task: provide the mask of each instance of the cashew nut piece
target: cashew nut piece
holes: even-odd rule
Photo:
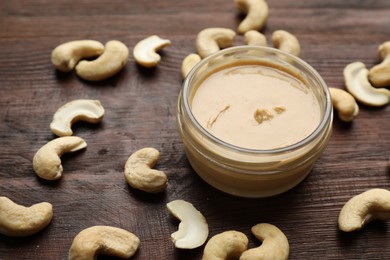
[[[265,23],[267,19],[269,14],[269,10],[267,2],[264,0],[234,0],[235,4],[240,11],[247,14],[245,18],[241,22],[238,27],[238,31],[241,35],[250,30],[261,30]]]
[[[59,179],[62,175],[63,169],[60,157],[65,153],[74,152],[82,149],[86,147],[87,145],[85,141],[82,138],[74,136],[68,136],[64,137],[61,137],[54,139],[43,146],[37,151],[33,158],[33,166],[34,170],[38,176],[44,179],[49,180],[54,180]]]
[[[108,226],[92,226],[81,231],[74,239],[69,251],[69,260],[91,260],[96,259],[99,254],[114,256],[127,259],[133,256],[139,247],[140,241],[138,237],[129,231],[119,228]]]
[[[299,56],[301,51],[300,44],[296,36],[284,30],[278,30],[273,32],[272,37],[272,42],[274,47],[278,49],[286,52],[296,56],[298,57]]]
[[[1,196],[0,199],[0,233],[4,235],[16,237],[20,237],[27,236],[34,234],[40,231],[44,228],[51,222],[53,215],[52,204],[45,202],[38,203],[28,207],[23,206],[15,203],[7,197]]]
[[[349,64],[345,67],[343,72],[344,76],[345,84],[348,91],[350,93],[360,102],[367,105],[372,106],[381,106],[385,105],[390,102],[390,91],[384,88],[374,88],[370,83],[368,79],[368,71],[365,66],[362,62],[354,62]]]
[[[349,122],[351,121],[358,115],[359,111],[359,107],[356,102],[356,101],[353,96],[346,91],[336,88],[329,88],[329,89],[331,96],[332,103],[334,107],[338,112],[339,117],[342,121]]]
[[[375,188],[362,193],[351,198],[343,207],[340,212],[338,222],[339,229],[345,232],[349,232],[359,230],[365,226],[369,222],[376,219],[383,220],[390,220],[390,191],[383,189]]]
[[[183,78],[187,78],[186,77],[191,70],[197,63],[201,61],[201,57],[197,54],[191,53],[192,54],[187,55],[183,60],[181,68],[182,76]]]
[[[56,68],[57,69],[63,72],[68,72],[74,69],[77,63],[82,59],[94,57],[98,56],[102,54],[104,50],[104,45],[98,41],[90,40],[75,40],[77,41],[72,41],[64,43],[58,46],[52,51],[51,56],[51,61]]]
[[[156,35],[152,35],[138,42],[134,48],[133,53],[134,58],[137,63],[142,66],[149,68],[157,66],[161,59],[161,56],[157,52],[163,48],[167,46],[171,45],[171,41],[167,39],[163,39]]]
[[[245,32],[244,36],[246,44],[252,46],[267,46],[267,40],[265,36],[261,33],[255,30],[252,30]]]
[[[196,40],[196,49],[201,58],[203,58],[209,55],[218,51],[223,48],[231,47],[235,38],[236,34],[233,30],[226,28],[219,28],[208,28],[204,29],[198,33]]]
[[[73,123],[80,120],[89,122],[90,123],[97,123],[101,121],[104,115],[104,109],[99,100],[94,100],[81,99],[77,100],[74,100],[65,104],[56,111],[53,117],[52,121],[50,125],[51,131],[58,136],[71,136],[73,133],[71,127]]]
[[[204,244],[207,239],[209,232],[208,225],[203,215],[190,203],[186,201],[182,200],[177,200],[168,202],[167,207],[170,213],[181,221],[179,227],[177,231],[171,234],[172,240],[176,248],[187,249],[193,249],[198,247]]]
[[[98,81],[106,79],[114,75],[120,71],[126,64],[129,56],[129,51],[127,46],[121,42],[116,40],[112,40],[105,44],[104,52],[96,59],[91,61],[83,60],[78,63],[75,68],[77,75],[83,79],[91,81]]]
[[[262,242],[261,246],[256,248],[250,249],[244,252],[239,259],[242,260],[269,259],[269,260],[273,259],[282,260],[288,259],[289,253],[289,246],[288,239],[280,229],[273,225],[265,223],[254,225],[251,230],[255,237]]]
[[[383,61],[379,64],[373,67],[369,70],[368,77],[370,82],[376,87],[386,87],[390,86],[390,41],[387,41],[379,46],[378,49],[378,55]]]
[[[167,177],[163,171],[152,169],[158,160],[159,158],[159,151],[153,148],[142,148],[131,155],[126,162],[124,172],[127,183],[134,188],[147,192],[154,193],[162,192],[166,188],[167,184]]]
[[[212,237],[207,243],[204,249],[204,254],[203,252],[202,260],[221,260],[234,259],[238,259],[243,252],[247,249],[248,243],[248,239],[246,235],[238,231],[226,231]]]

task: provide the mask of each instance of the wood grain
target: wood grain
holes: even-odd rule
[[[14,0],[0,2],[0,194],[26,206],[46,200],[54,204],[54,218],[51,224],[40,233],[26,238],[11,238],[0,235],[0,259],[67,259],[68,251],[74,237],[80,230],[93,225],[112,225],[134,232],[141,240],[141,246],[133,259],[200,259],[204,247],[193,250],[176,250],[169,235],[176,230],[178,221],[171,217],[165,207],[166,203],[175,199],[184,199],[193,203],[207,217],[211,236],[223,231],[234,229],[248,234],[251,248],[260,244],[250,233],[250,227],[261,222],[270,222],[284,231],[290,242],[290,259],[390,259],[390,222],[373,222],[359,232],[348,235],[337,230],[337,218],[342,205],[352,196],[374,187],[390,188],[390,174],[388,163],[390,152],[390,107],[372,108],[361,105],[359,115],[352,124],[343,123],[335,116],[332,138],[325,152],[316,164],[308,178],[295,188],[279,196],[263,199],[244,199],[224,194],[209,186],[198,177],[188,163],[176,127],[176,104],[182,81],[180,71],[181,60],[188,54],[195,51],[194,42],[197,33],[204,28],[217,26],[236,29],[242,17],[234,7],[233,1],[219,0],[150,1],[144,0],[82,0],[78,1],[58,0]],[[270,15],[263,33],[270,39],[273,30],[284,29],[295,34],[302,43],[302,58],[319,71],[329,86],[344,88],[342,70],[348,63],[360,60],[370,67],[379,62],[375,51],[379,44],[390,39],[390,2],[386,0],[274,0],[269,1]],[[50,53],[58,44],[75,39],[94,39],[103,42],[114,39],[124,42],[131,50],[138,41],[153,34],[170,39],[173,44],[162,51],[162,61],[156,69],[144,69],[137,66],[131,55],[125,69],[113,78],[97,83],[84,82],[73,73],[63,74],[56,72],[50,61]],[[87,140],[88,148],[75,154],[68,154],[63,157],[64,174],[61,180],[54,182],[43,181],[36,177],[31,162],[36,150],[53,138],[49,126],[53,114],[60,105],[77,98],[100,99],[107,112],[101,124],[78,123],[73,127],[75,134]],[[156,147],[162,153],[156,168],[166,171],[169,179],[168,189],[162,194],[149,195],[131,189],[124,180],[123,169],[128,156],[136,150],[148,146]],[[243,44],[243,38],[239,36],[236,44]]]

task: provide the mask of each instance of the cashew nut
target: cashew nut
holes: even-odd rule
[[[390,41],[387,41],[379,46],[378,49],[378,53],[379,57],[383,60],[381,63],[373,67],[369,70],[368,76],[369,80],[372,84],[373,85],[377,87],[386,87],[390,86]]]
[[[135,61],[140,65],[146,67],[155,67],[160,62],[161,58],[161,57],[157,52],[163,48],[167,46],[171,45],[171,41],[167,39],[163,39],[156,35],[152,35],[144,39],[137,43],[135,47],[134,46],[133,54]]]
[[[241,35],[250,30],[261,30],[265,23],[267,19],[269,14],[269,10],[267,2],[264,0],[235,0],[235,4],[241,12],[246,13],[246,17],[241,22],[238,27],[238,31]]]
[[[346,91],[336,88],[329,88],[330,93],[331,95],[332,103],[334,107],[338,112],[339,117],[342,121],[349,122],[351,121],[358,115],[359,111],[359,107],[356,102],[356,101],[353,96]]]
[[[245,32],[244,36],[246,44],[248,45],[255,46],[267,46],[267,40],[265,36],[261,33],[255,30],[251,30],[246,32]]]
[[[209,233],[208,226],[206,220],[202,214],[190,203],[186,201],[182,200],[176,200],[168,203],[167,207],[170,213],[181,221],[179,227],[177,231],[171,234],[172,240],[176,248],[187,249],[193,249],[198,247],[204,244],[207,239]]]
[[[196,49],[201,58],[203,58],[209,55],[218,51],[223,48],[226,48],[232,46],[236,34],[233,30],[226,28],[206,28],[199,32],[196,39]]]
[[[273,32],[272,37],[272,42],[275,48],[286,52],[296,56],[298,57],[299,56],[301,51],[300,44],[296,36],[284,30],[278,30]]]
[[[363,227],[369,222],[376,219],[383,220],[390,220],[390,191],[383,189],[375,188],[362,193],[351,198],[343,207],[339,215],[338,223],[339,229],[345,232],[349,232],[359,230]]]
[[[142,148],[131,155],[126,162],[124,171],[126,180],[128,184],[134,188],[147,192],[153,193],[157,193],[162,191],[166,188],[167,184],[167,177],[163,171],[159,171],[151,168],[153,168],[159,158],[159,151],[153,148]]]
[[[183,78],[187,78],[186,77],[191,70],[197,63],[201,61],[201,57],[197,54],[191,53],[192,54],[187,55],[183,60],[181,68],[182,76]]]
[[[104,45],[98,41],[90,40],[75,40],[77,41],[72,41],[64,43],[58,46],[52,51],[51,56],[51,60],[54,66],[59,70],[63,72],[68,72],[74,69],[77,63],[82,59],[94,57],[98,56],[102,54],[104,50]]]
[[[116,40],[112,40],[105,44],[104,52],[96,59],[91,61],[84,60],[79,62],[75,67],[77,75],[82,78],[86,80],[93,81],[97,81],[106,79],[114,75],[120,71],[126,64],[129,56],[129,51],[127,46],[121,42]]]
[[[0,233],[8,236],[19,237],[28,236],[36,233],[40,231],[44,228],[51,222],[53,215],[52,205],[47,202],[43,202],[35,204],[29,207],[26,207],[15,203],[8,198],[2,196],[0,199]]]
[[[212,237],[207,243],[204,249],[204,254],[203,252],[202,260],[219,260],[234,259],[238,259],[243,252],[247,249],[248,243],[248,239],[246,235],[238,231],[226,231]]]
[[[89,260],[96,259],[99,254],[114,256],[127,259],[134,255],[139,247],[140,241],[138,237],[129,231],[119,228],[108,226],[92,226],[81,231],[74,239],[69,251],[69,260]]]
[[[381,106],[385,105],[390,102],[390,91],[386,89],[382,88],[374,88],[370,83],[368,79],[368,71],[365,66],[362,62],[354,62],[347,65],[344,69],[344,78],[346,87],[349,92],[360,102],[367,105],[374,106]]]
[[[53,117],[52,121],[50,125],[51,131],[58,136],[71,136],[73,133],[71,127],[74,122],[81,120],[86,121],[92,123],[96,123],[100,122],[104,115],[104,109],[101,104],[99,100],[95,100],[79,99],[67,103],[58,109],[55,113]]]
[[[74,136],[66,136],[57,138],[49,142],[40,148],[36,153],[33,158],[33,166],[34,170],[38,176],[44,179],[49,180],[55,180],[60,178],[62,174],[63,170],[60,157],[65,153],[78,151],[86,147],[87,145],[85,141],[82,138]]]
[[[265,223],[254,225],[251,230],[255,237],[262,242],[261,246],[256,248],[250,249],[244,252],[239,259],[242,260],[267,259],[276,259],[281,260],[288,259],[289,253],[289,246],[288,239],[280,229],[273,225]]]

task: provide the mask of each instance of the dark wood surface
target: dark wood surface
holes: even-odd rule
[[[79,1],[59,0],[14,0],[0,2],[0,193],[25,206],[44,201],[54,204],[54,217],[50,225],[38,234],[23,238],[11,238],[0,235],[0,259],[67,259],[68,251],[74,237],[84,228],[95,225],[109,225],[123,228],[136,234],[141,240],[140,248],[133,259],[201,259],[203,247],[193,250],[179,250],[174,248],[169,235],[177,229],[178,222],[166,211],[166,203],[176,199],[184,199],[194,204],[208,220],[211,236],[232,229],[244,232],[250,240],[249,248],[261,244],[250,234],[250,227],[261,222],[272,223],[284,231],[290,242],[290,259],[390,259],[390,222],[373,222],[359,232],[348,234],[338,231],[337,224],[339,210],[349,198],[368,189],[377,187],[390,189],[390,173],[388,165],[390,150],[390,107],[372,108],[361,105],[359,115],[353,123],[344,123],[335,116],[333,135],[325,152],[317,162],[308,178],[295,188],[279,196],[263,199],[244,199],[222,193],[209,186],[198,177],[188,163],[176,127],[176,104],[182,81],[180,70],[181,60],[193,51],[196,34],[205,27],[227,27],[235,30],[242,19],[231,0],[170,0],[158,1],[136,0],[83,0]],[[342,72],[347,63],[360,60],[370,67],[379,62],[375,52],[379,44],[390,39],[390,2],[386,0],[269,0],[270,14],[263,32],[269,40],[273,30],[282,29],[295,33],[302,45],[302,58],[319,71],[329,86],[344,88]],[[161,52],[162,60],[156,69],[144,69],[137,66],[131,54],[124,70],[109,80],[97,83],[83,81],[73,73],[63,74],[56,72],[50,61],[51,50],[61,43],[77,39],[93,39],[103,42],[114,39],[124,42],[131,51],[138,41],[153,34],[170,39],[173,43]],[[37,149],[54,138],[49,128],[53,113],[64,103],[78,98],[99,99],[107,111],[101,124],[76,123],[73,128],[76,135],[85,139],[88,144],[87,150],[63,156],[64,173],[61,180],[53,182],[43,181],[36,176],[32,167],[32,159]],[[124,165],[130,154],[138,149],[149,146],[157,148],[162,153],[156,168],[167,172],[169,184],[164,193],[151,195],[133,190],[126,184],[123,174]],[[242,44],[244,39],[240,35],[234,45]]]

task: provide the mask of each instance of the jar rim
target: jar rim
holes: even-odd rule
[[[183,104],[186,110],[190,119],[201,133],[213,142],[224,145],[228,149],[250,154],[275,154],[282,153],[298,149],[306,145],[319,136],[326,127],[332,116],[333,107],[331,102],[330,93],[325,82],[318,72],[308,63],[301,58],[275,48],[259,46],[236,46],[223,49],[204,58],[198,63],[194,67],[188,74],[183,83]],[[230,53],[236,52],[241,50],[245,50],[247,51],[252,50],[265,51],[269,53],[276,54],[275,56],[284,56],[288,59],[291,60],[305,68],[309,74],[319,82],[325,95],[325,107],[323,115],[320,122],[314,131],[308,136],[294,144],[274,149],[261,149],[247,148],[234,145],[222,140],[219,138],[213,135],[202,126],[195,117],[192,112],[189,100],[189,88],[191,79],[193,78],[197,70],[204,64],[217,57]]]

